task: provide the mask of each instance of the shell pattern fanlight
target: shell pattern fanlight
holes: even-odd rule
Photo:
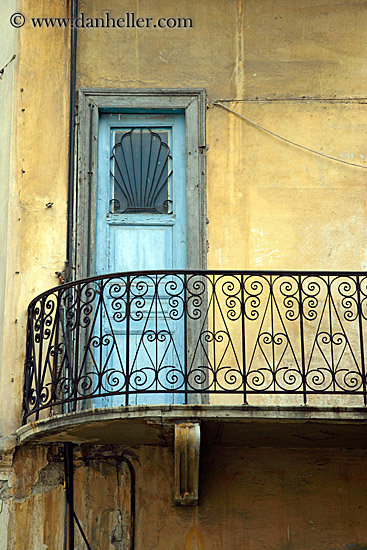
[[[171,213],[171,204],[168,181],[172,173],[170,166],[171,156],[169,146],[161,140],[161,136],[147,128],[135,128],[123,134],[120,140],[114,145],[111,158],[112,164],[113,197],[110,201],[110,213]]]

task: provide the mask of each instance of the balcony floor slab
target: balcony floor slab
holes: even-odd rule
[[[178,423],[195,421],[201,423],[202,444],[238,447],[274,447],[361,448],[367,448],[367,408],[265,407],[206,405],[146,405],[124,407],[92,409],[57,415],[26,424],[17,430],[18,443],[44,444],[69,441],[79,444],[85,443],[104,444],[122,444],[127,446],[146,445],[173,445],[174,426]]]

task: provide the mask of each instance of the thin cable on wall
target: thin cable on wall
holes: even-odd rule
[[[219,101],[215,101],[212,105],[221,107],[226,110],[232,113],[245,120],[252,125],[274,136],[275,137],[295,146],[326,158],[332,160],[345,164],[360,168],[367,169],[367,166],[362,165],[343,160],[323,153],[292,141],[254,122],[245,116],[221,103]]]

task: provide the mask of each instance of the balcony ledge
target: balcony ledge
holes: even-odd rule
[[[363,407],[290,407],[268,406],[261,407],[217,405],[145,405],[135,406],[91,409],[57,415],[29,423],[18,429],[16,433],[19,444],[32,443],[43,444],[68,441],[78,444],[120,444],[131,446],[147,444],[154,445],[173,446],[174,436],[174,426],[179,423],[199,422],[201,426],[201,440],[203,445],[239,447],[244,446],[342,448],[367,448],[367,410]]]

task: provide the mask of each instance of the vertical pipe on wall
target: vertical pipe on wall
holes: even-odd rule
[[[131,540],[130,549],[133,550],[135,549],[135,523],[136,509],[135,494],[136,490],[135,475],[135,471],[133,466],[131,462],[124,456],[124,460],[127,465],[129,469],[130,475],[130,494],[131,502],[130,500],[131,517],[130,532],[131,536]]]
[[[74,497],[73,474],[73,444],[68,442],[64,446],[64,457],[65,475],[66,497],[68,506],[67,507],[68,514],[67,515],[67,545],[63,545],[69,550],[74,550]]]
[[[75,133],[75,115],[76,93],[76,62],[77,40],[77,29],[72,24],[70,38],[70,97],[69,120],[69,139],[68,162],[68,187],[67,210],[67,236],[66,255],[65,276],[66,282],[73,279],[71,260],[72,258],[72,234],[74,207],[74,155]],[[76,19],[78,12],[78,0],[71,0],[70,8],[71,22]]]
[[[64,516],[64,527],[63,550],[67,550],[67,539],[68,537],[67,530],[68,524],[67,526],[68,520],[68,504],[67,497],[65,497]],[[66,492],[66,475],[65,476],[65,494]],[[65,466],[65,457],[64,459],[64,468]],[[65,473],[66,474],[66,470]]]
[[[67,227],[66,248],[65,279],[67,281],[74,279],[71,270],[72,248],[72,232],[74,208],[74,154],[75,132],[75,115],[76,67],[77,30],[72,23],[70,34],[70,60],[69,115],[69,136],[68,159],[68,185],[67,208]],[[71,443],[66,443],[64,447],[65,475],[66,495],[65,518],[64,545],[64,549],[74,550],[74,522],[73,499],[73,449]],[[70,18],[73,23],[78,13],[78,0],[71,0],[70,5]]]

